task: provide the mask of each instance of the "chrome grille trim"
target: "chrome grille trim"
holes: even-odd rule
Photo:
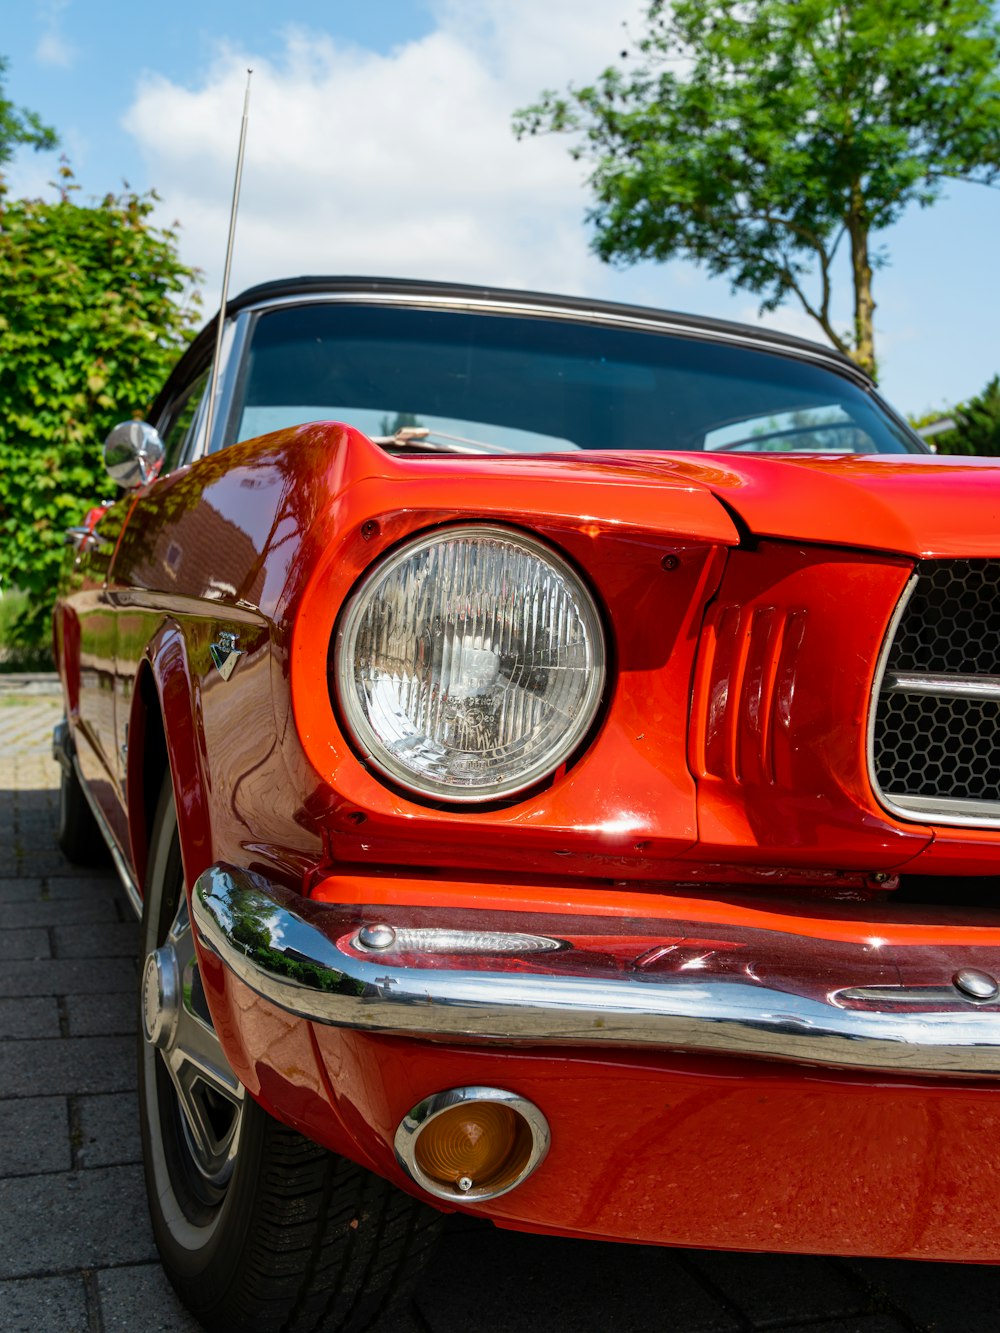
[[[899,626],[920,580],[915,572],[906,585],[887,628],[885,637],[879,656],[874,679],[867,723],[866,752],[869,779],[876,798],[886,809],[895,814],[901,814],[882,790],[877,780],[875,754],[876,717],[888,666],[889,659]]]
[[[925,821],[943,824],[979,827],[986,825],[1000,825],[1000,801],[978,801],[940,797],[926,797],[915,795],[906,795],[904,808],[911,817],[915,816]]]
[[[926,675],[915,673],[896,673],[886,672],[882,687],[882,694],[896,693],[942,697],[1000,700],[1000,676],[976,676],[959,674],[949,675]]]
[[[931,579],[949,565],[956,567],[983,562],[929,560],[921,562],[907,584],[886,633],[875,676],[868,719],[867,750],[869,777],[876,798],[885,809],[903,820],[959,827],[1000,828],[1000,790],[996,800],[893,788],[888,791],[879,781],[878,751],[881,742],[893,739],[893,726],[898,730],[898,719],[879,718],[879,708],[891,699],[940,700],[944,705],[1000,706],[1000,675],[986,673],[889,670],[889,665],[898,639],[909,631],[905,619],[922,578]],[[1000,730],[998,726],[995,745],[985,763],[1000,763]],[[954,728],[934,743],[957,749]],[[954,753],[946,750],[941,763],[953,767],[956,761]],[[932,737],[917,730],[917,737],[929,750]],[[945,727],[959,715],[953,714],[937,725]]]

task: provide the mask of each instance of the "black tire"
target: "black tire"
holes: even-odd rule
[[[106,863],[109,859],[109,853],[100,829],[88,803],[75,768],[70,765],[61,767],[61,777],[56,842],[63,854],[72,864],[82,866],[94,866]]]
[[[177,1092],[175,1050],[153,1044],[144,1034],[152,1028],[155,1040],[162,1040],[156,1002],[144,998],[151,973],[147,967],[140,994],[139,1093],[143,1157],[152,1226],[165,1271],[186,1306],[207,1328],[232,1333],[303,1333],[307,1331],[360,1329],[411,1294],[443,1221],[440,1214],[353,1163],[326,1150],[271,1118],[246,1094],[241,1103],[227,1171],[222,1150],[214,1155],[199,1149]],[[188,956],[183,931],[183,876],[170,776],[166,776],[151,835],[142,932],[144,954],[175,948],[177,959]],[[200,994],[200,978],[180,972],[178,993]],[[221,1146],[227,1143],[226,1106],[214,1121]]]

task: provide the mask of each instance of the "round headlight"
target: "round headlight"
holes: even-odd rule
[[[406,788],[423,795],[464,802],[488,800],[522,791],[549,775],[571,755],[594,722],[604,683],[604,640],[595,601],[569,566],[548,548],[518,532],[481,525],[444,530],[409,543],[375,566],[347,604],[337,633],[334,662],[336,688],[344,717],[355,741],[377,769]]]

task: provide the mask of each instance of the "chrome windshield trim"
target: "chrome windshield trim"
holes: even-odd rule
[[[939,697],[1000,700],[1000,676],[979,675],[911,673],[897,672],[886,674],[882,687],[883,693],[901,693]]]
[[[400,292],[376,292],[359,289],[334,292],[307,292],[264,298],[241,308],[240,312],[258,313],[302,304],[360,304],[460,311],[472,313],[510,315],[654,332],[690,339],[743,347],[781,355],[821,365],[867,389],[872,387],[862,371],[854,371],[821,345],[789,343],[768,339],[766,332],[741,335],[738,330],[696,326],[668,315],[644,317],[605,310],[590,310],[541,301],[414,291]]]
[[[227,319],[223,333],[222,357],[211,439],[206,436],[208,411],[207,404],[208,385],[198,409],[198,417],[188,456],[183,462],[190,462],[219,451],[224,447],[241,370],[243,366],[251,319],[245,312],[241,311]]]
[[[288,1013],[323,1024],[416,1037],[483,1043],[643,1048],[761,1058],[837,1068],[936,1076],[1000,1076],[1000,1009],[940,1003],[933,993],[917,1012],[900,1012],[896,1001],[882,1007],[846,1008],[837,1003],[838,992],[852,989],[848,976],[821,997],[779,990],[741,975],[670,974],[666,980],[625,972],[612,978],[564,969],[557,974],[531,970],[497,971],[466,960],[465,968],[422,967],[352,954],[343,910],[313,903],[250,872],[219,864],[205,871],[194,884],[192,910],[202,946],[220,957],[228,969],[252,990]]]

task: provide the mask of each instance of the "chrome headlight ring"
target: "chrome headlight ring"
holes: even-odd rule
[[[375,770],[421,797],[461,803],[486,802],[518,794],[546,779],[573,754],[591,728],[600,706],[606,673],[604,632],[595,599],[568,562],[546,545],[516,529],[484,524],[442,529],[410,540],[373,565],[344,608],[335,635],[331,683],[350,736]]]

